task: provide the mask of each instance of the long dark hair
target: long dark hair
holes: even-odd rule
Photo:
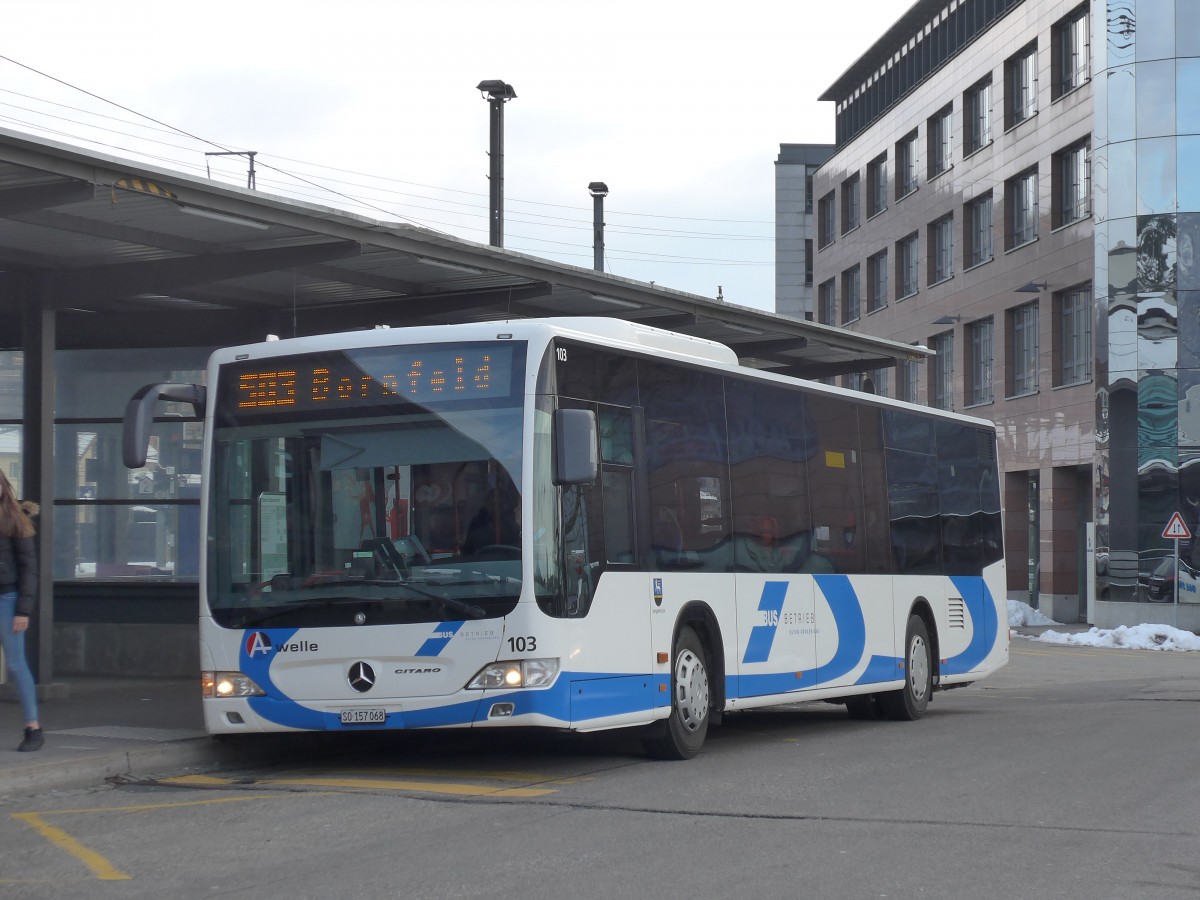
[[[22,538],[32,537],[35,532],[34,525],[26,511],[16,498],[11,484],[2,471],[0,471],[0,536]]]

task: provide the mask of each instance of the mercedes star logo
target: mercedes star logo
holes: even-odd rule
[[[347,675],[348,681],[351,687],[358,692],[362,693],[371,689],[375,683],[376,679],[375,672],[369,664],[360,661],[353,664],[350,668]]]

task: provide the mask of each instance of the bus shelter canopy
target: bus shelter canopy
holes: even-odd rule
[[[421,227],[371,219],[337,209],[286,199],[0,129],[0,348],[19,346],[23,313],[31,307],[55,312],[58,348],[219,345],[364,328],[564,316],[607,316],[635,321],[728,344],[744,365],[809,378],[867,371],[929,356],[929,350],[464,240]]]

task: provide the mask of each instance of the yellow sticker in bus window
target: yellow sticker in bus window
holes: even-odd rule
[[[842,469],[846,468],[845,453],[837,451],[825,451],[825,462],[827,467],[832,468],[838,468]]]

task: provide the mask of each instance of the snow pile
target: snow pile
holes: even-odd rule
[[[1009,627],[1035,626],[1061,624],[1054,621],[1024,602],[1008,599],[1007,603],[1008,609],[1008,619]]]
[[[1030,639],[1049,643],[1120,649],[1200,651],[1200,637],[1192,633],[1161,624],[1143,624],[1130,627],[1124,626],[1103,630],[1093,627],[1086,633],[1067,634],[1050,630]]]

